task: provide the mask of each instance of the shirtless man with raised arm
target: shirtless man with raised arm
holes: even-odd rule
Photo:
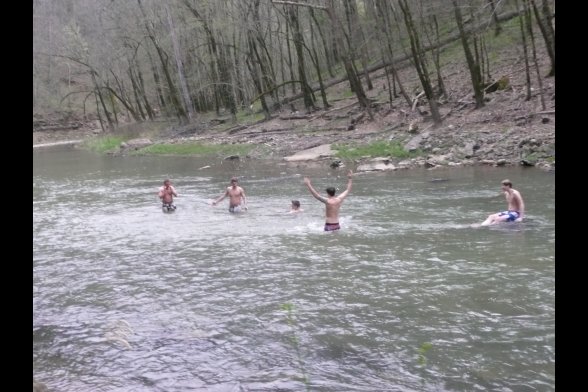
[[[246,202],[246,198],[244,189],[237,185],[239,180],[235,177],[232,177],[230,183],[231,181],[231,186],[227,187],[226,192],[211,203],[214,207],[218,202],[222,201],[225,197],[229,196],[229,212],[234,213],[240,212],[243,210],[247,210]]]
[[[520,192],[512,188],[512,181],[506,179],[501,182],[502,190],[504,193],[508,206],[508,210],[494,214],[489,215],[485,221],[481,223],[481,226],[486,226],[496,224],[502,222],[520,222],[523,220],[525,212],[525,205]]]
[[[350,169],[347,176],[348,178],[347,189],[338,196],[335,196],[336,189],[333,186],[326,189],[328,197],[321,196],[313,187],[309,178],[305,176],[304,182],[313,196],[318,200],[322,202],[326,205],[326,222],[324,227],[324,231],[332,231],[340,229],[339,220],[339,212],[342,202],[349,193],[352,187],[352,179],[353,173]]]

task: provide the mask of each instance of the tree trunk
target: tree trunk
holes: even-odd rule
[[[290,80],[295,80],[295,77],[293,63],[290,44],[290,39],[286,38],[287,54],[288,54],[287,58],[287,62],[288,68],[290,72]],[[286,37],[290,37],[289,36],[290,27],[289,23],[286,23]],[[291,93],[294,94],[296,93],[296,89],[295,84],[290,84],[291,88]]]
[[[113,99],[114,93],[113,95],[112,90],[107,83],[106,88],[106,90],[108,93],[109,102],[110,104],[114,119],[114,124],[117,125],[119,124],[117,111],[118,112],[115,102],[114,97]]]
[[[326,10],[334,30],[334,37],[340,51],[339,55],[341,56],[350,86],[351,89],[355,94],[361,107],[368,111],[369,116],[373,121],[373,114],[371,110],[370,103],[364,91],[363,87],[352,63],[352,57],[351,48],[349,47],[345,50],[345,46],[343,38],[344,34],[343,26],[336,14],[333,2],[333,0],[329,0],[328,5]],[[343,50],[346,53],[341,53]]]
[[[471,52],[468,42],[468,38],[464,26],[462,15],[457,3],[456,0],[452,0],[456,21],[460,35],[461,40],[469,70],[474,91],[475,100],[476,104],[476,108],[480,108],[484,106],[482,78],[480,68],[480,64],[476,62],[474,57]]]
[[[149,60],[155,84],[158,100],[159,98],[160,109],[165,113],[166,117],[170,115],[168,105],[162,90],[162,85],[156,65],[152,58],[151,54],[147,49],[147,53]]]
[[[326,91],[324,85],[320,66],[319,57],[316,49],[315,40],[314,28],[312,23],[310,23],[311,42],[312,46],[311,59],[315,67],[319,84],[322,99],[323,103],[323,108],[326,109],[330,107],[327,98]],[[311,11],[312,14],[312,8]]]
[[[274,88],[276,84],[276,76],[273,63],[273,57],[264,38],[263,30],[261,22],[261,18],[259,14],[260,10],[260,0],[254,0],[253,19],[255,28],[254,31],[254,37],[257,43],[256,47],[256,55],[261,67],[262,71],[261,79],[263,83],[263,88],[267,91],[271,91],[271,95],[274,102],[274,107],[279,108],[280,102],[278,94],[278,90]],[[291,68],[292,75],[294,75],[294,70]],[[292,65],[292,61],[290,58],[290,65]]]
[[[214,60],[211,65],[214,69],[213,74],[215,78],[214,83],[218,86],[217,88],[220,93],[220,97],[224,107],[228,109],[235,121],[237,109],[232,88],[232,79],[226,52],[223,46],[219,45],[215,37],[218,35],[214,33],[207,19],[204,18],[198,10],[191,6],[188,0],[184,0],[184,3],[191,12],[202,24],[206,34],[212,56]]]
[[[499,35],[502,29],[500,25],[497,12],[496,7],[494,0],[487,0],[490,6],[490,8],[495,29],[495,36]]]
[[[525,21],[525,17],[520,17],[519,21],[521,33],[522,42],[523,50],[523,55],[525,66],[525,78],[526,96],[525,100],[531,100],[531,82],[529,60],[528,49],[526,32]],[[515,5],[516,3],[518,9],[518,2],[519,1],[515,0]],[[526,1],[524,0],[524,7],[526,7]]]
[[[141,118],[140,122],[145,120],[147,116],[143,109],[142,104],[140,97],[140,92],[138,84],[132,68],[132,65],[129,61],[128,75],[131,82],[132,92],[133,90],[133,96],[136,103],[137,109]]]
[[[104,123],[104,121],[100,112],[99,96],[98,94],[94,92],[95,101],[96,107],[96,113],[103,133],[110,129],[109,128],[105,128]]]
[[[261,80],[260,81],[259,73],[255,66],[255,63],[252,61],[254,57],[253,53],[254,51],[255,41],[253,37],[249,36],[248,40],[249,48],[249,55],[246,59],[246,63],[256,90],[260,96],[260,100],[264,115],[265,119],[270,119],[270,112],[266,100]],[[251,34],[251,32],[248,33]]]
[[[150,103],[145,90],[145,86],[141,70],[138,64],[136,64],[136,75],[138,83],[139,91],[149,118],[152,120],[156,117],[155,113]]]
[[[285,57],[283,45],[279,45],[278,47],[280,63],[279,62],[280,68],[280,75],[282,80],[287,80],[288,78],[286,74],[286,69],[285,64],[286,66],[287,61]],[[278,33],[280,36],[283,34],[282,29],[282,25],[283,24],[279,23],[277,29],[278,27]],[[281,90],[284,97],[287,93],[287,88],[284,84]],[[286,23],[286,25],[286,31],[288,28]]]
[[[420,42],[408,4],[406,0],[400,0],[399,4],[403,13],[406,27],[409,35],[412,54],[415,66],[431,111],[431,116],[435,125],[441,124],[442,120],[438,108],[435,94],[433,90],[425,60],[424,55]]]
[[[117,77],[113,70],[110,70],[111,73],[119,90],[119,93],[116,93],[116,91],[107,85],[107,89],[111,90],[111,95],[114,95],[123,105],[131,115],[135,121],[139,122],[141,119],[137,113],[137,110],[133,106],[131,100],[129,99],[123,84],[121,80]],[[115,118],[117,124],[119,119]],[[116,116],[116,111],[114,111],[114,112]],[[114,108],[114,102],[113,105]]]
[[[364,43],[364,35],[357,13],[357,8],[355,4],[355,0],[344,0],[343,2],[349,31],[348,38],[348,42],[349,52],[354,54],[353,60],[358,51],[357,49],[359,46],[359,57],[367,87],[368,90],[372,90],[373,86],[368,69],[368,58],[367,47]]]
[[[180,48],[178,40],[176,36],[175,28],[172,16],[167,2],[164,2],[169,26],[172,43],[174,52],[174,56],[178,72],[178,76],[182,93],[184,100],[185,109],[187,113],[189,122],[193,119],[193,106],[186,80],[184,72],[184,69],[181,57]]]
[[[439,92],[439,96],[443,95],[447,98],[447,91],[443,79],[441,71],[440,56],[440,36],[438,23],[437,18],[434,14],[433,19],[435,38],[435,48],[432,53],[433,61],[436,69],[437,77],[437,83]]]
[[[334,79],[335,75],[333,69],[333,58],[332,51],[327,44],[327,41],[321,27],[321,25],[318,21],[313,9],[310,8],[309,12],[317,28],[322,44],[325,55],[325,59],[329,76]]]
[[[547,0],[542,0],[542,8],[540,13],[534,0],[532,0],[531,3],[538,25],[542,34],[551,63],[551,68],[547,76],[555,76],[555,32],[551,21],[552,17],[552,13]]]
[[[167,61],[167,55],[163,49],[159,44],[152,29],[149,25],[147,18],[140,0],[137,0],[144,19],[144,25],[147,36],[155,48],[161,64],[163,73],[167,84],[170,98],[180,123],[185,123],[188,121],[188,117],[183,107],[180,103],[177,90],[172,80]]]
[[[315,106],[312,91],[307,81],[305,65],[304,52],[303,50],[304,42],[303,36],[300,30],[298,15],[298,9],[293,6],[286,6],[286,10],[293,35],[293,39],[298,61],[298,73],[302,91],[305,108],[308,113],[316,109]]]
[[[393,41],[391,29],[391,25],[389,4],[384,0],[378,0],[377,5],[380,11],[377,15],[381,16],[377,24],[381,26],[381,30],[385,33],[389,59],[389,67],[392,73],[393,78],[392,79],[394,91],[394,95],[396,95],[395,87],[397,83],[401,94],[409,107],[412,103],[411,100],[402,83],[399,77],[396,66],[394,64],[394,53],[392,45]]]
[[[532,19],[530,7],[528,3],[530,0],[525,0],[525,17],[529,38],[531,45],[533,59],[535,67],[536,74],[539,86],[539,93],[541,105],[542,110],[546,110],[546,106],[544,98],[543,89],[542,79],[540,74],[536,51],[534,35],[532,25]]]

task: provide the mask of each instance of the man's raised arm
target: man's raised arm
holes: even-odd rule
[[[324,203],[326,203],[326,199],[317,192],[313,187],[309,178],[308,177],[304,177],[304,182],[311,193],[316,199]]]
[[[344,199],[352,189],[352,178],[353,174],[352,170],[349,170],[348,175],[348,181],[346,190],[339,195],[339,199]]]

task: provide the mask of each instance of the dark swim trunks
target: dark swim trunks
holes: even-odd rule
[[[503,211],[498,214],[499,216],[503,216],[508,215],[506,222],[513,222],[520,217],[520,213],[517,211]]]
[[[241,206],[239,205],[235,206],[230,206],[229,208],[229,212],[234,213],[238,213],[242,211]]]
[[[333,231],[341,229],[339,223],[325,223],[324,230],[325,231]]]
[[[176,206],[171,203],[164,203],[163,202],[162,207],[163,212],[173,212],[176,210]]]

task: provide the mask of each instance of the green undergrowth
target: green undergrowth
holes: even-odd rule
[[[141,149],[133,153],[139,155],[175,155],[179,156],[214,155],[237,155],[241,156],[246,155],[255,147],[253,145],[245,144],[211,144],[189,143],[183,143],[179,144],[155,144]]]
[[[355,159],[368,156],[373,157],[411,158],[417,157],[423,154],[420,150],[412,152],[406,151],[399,142],[378,141],[369,144],[363,145],[335,144],[332,149],[337,150],[336,156],[343,159]]]
[[[96,152],[103,153],[114,149],[120,146],[121,142],[125,140],[123,136],[103,136],[105,137],[100,137],[89,139],[83,142],[83,147]]]

